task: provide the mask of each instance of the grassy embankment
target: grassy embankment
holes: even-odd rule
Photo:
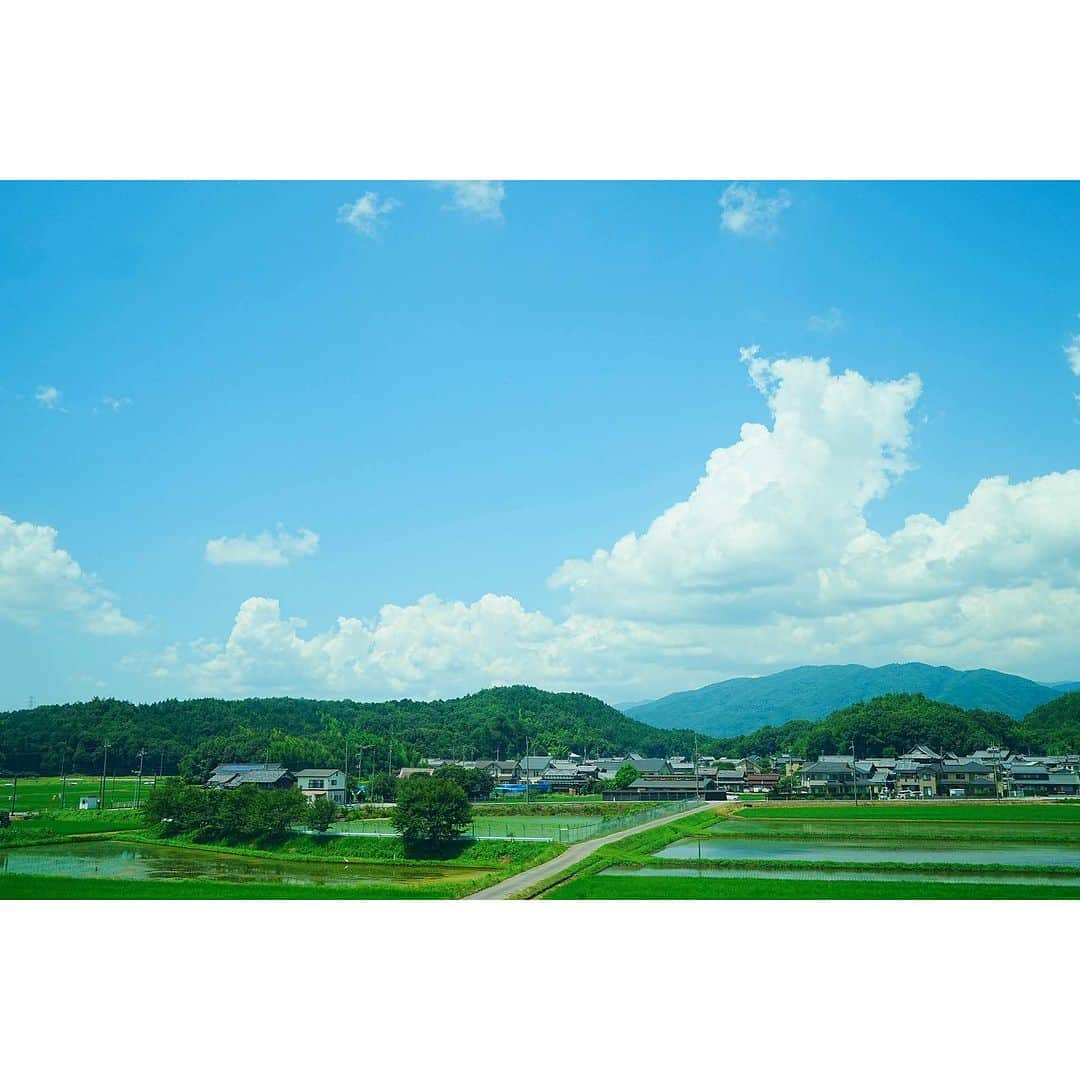
[[[358,886],[259,884],[246,884],[197,880],[149,881],[106,880],[7,874],[0,876],[0,900],[348,900],[441,900],[458,899],[461,895],[460,886],[439,884],[423,885],[381,885],[367,884]]]
[[[109,834],[123,833],[125,840],[145,826],[140,816],[129,810],[99,812],[85,811],[60,811],[38,814],[31,817],[13,819],[10,827],[0,829],[0,849],[44,844],[103,839]]]
[[[544,898],[556,900],[848,900],[978,900],[1031,899],[1080,900],[1080,887],[1038,885],[950,883],[922,881],[865,881],[695,878],[691,877],[638,877],[627,875],[578,878],[548,893]]]
[[[777,840],[861,840],[878,842],[879,846],[901,847],[911,841],[951,842],[1080,844],[1080,803],[994,803],[939,804],[918,802],[903,804],[872,804],[856,807],[851,804],[762,806],[749,808],[731,820],[730,829],[720,830],[724,835]]]

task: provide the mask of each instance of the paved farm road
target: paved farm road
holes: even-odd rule
[[[572,845],[566,851],[552,859],[468,896],[469,900],[506,899],[526,888],[536,885],[583,861],[602,847],[648,829],[698,813],[707,808],[708,804],[700,804],[690,809],[676,812],[668,816],[662,816],[615,833]]]

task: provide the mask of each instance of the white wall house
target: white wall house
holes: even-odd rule
[[[309,801],[321,798],[328,798],[342,806],[346,803],[345,775],[343,771],[334,769],[305,769],[295,773],[298,788]]]

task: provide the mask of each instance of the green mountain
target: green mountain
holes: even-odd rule
[[[729,756],[770,756],[783,752],[812,759],[822,754],[848,753],[853,742],[859,756],[890,757],[904,752],[919,743],[943,752],[967,753],[993,745],[1015,752],[1052,753],[1080,753],[1080,693],[1071,693],[1039,706],[1019,720],[994,710],[968,709],[915,694],[888,694],[838,709],[820,721],[794,720],[778,727],[767,726],[744,735],[712,741],[710,753]]]
[[[418,764],[424,756],[462,756],[486,758],[524,754],[526,736],[532,753],[559,755],[571,751],[607,754],[634,751],[650,756],[690,752],[696,736],[690,731],[660,730],[631,719],[598,699],[579,693],[552,693],[524,686],[487,689],[462,698],[427,702],[404,700],[376,703],[279,698],[235,700],[214,699],[172,700],[140,705],[108,699],[0,713],[0,772],[59,774],[64,767],[70,772],[96,774],[102,770],[105,740],[109,741],[109,769],[123,774],[136,768],[139,749],[146,749],[145,770],[202,775],[219,762],[234,760],[273,760],[291,767],[329,767],[342,765],[348,738],[351,763],[378,761],[381,767]]]
[[[822,754],[849,753],[853,741],[858,756],[891,757],[904,753],[918,743],[938,750],[965,753],[992,745],[1020,750],[1032,739],[1023,731],[1024,721],[1016,721],[1003,713],[988,710],[968,709],[915,694],[887,694],[838,709],[820,721],[795,720],[778,727],[767,726],[745,735],[718,741],[722,751],[739,757],[788,753],[812,759]]]
[[[1061,694],[1060,689],[989,669],[965,671],[916,663],[907,663],[871,668],[860,665],[804,666],[761,677],[731,679],[691,691],[677,693],[625,710],[634,718],[659,728],[687,728],[722,737],[746,733],[766,725],[778,725],[794,719],[819,719],[842,707],[886,694],[916,694],[961,707],[996,711],[1017,719]]]
[[[1077,736],[1080,731],[1080,690],[1066,693],[1036,708],[1024,718],[1023,727],[1033,743],[1044,745],[1048,753],[1062,753],[1080,750],[1080,741]]]

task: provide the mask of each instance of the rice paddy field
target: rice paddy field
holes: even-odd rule
[[[495,839],[573,842],[586,836],[599,819],[591,815],[533,815],[523,816],[509,814],[475,818],[464,835],[478,839]],[[333,830],[337,833],[361,835],[397,835],[389,818],[368,818],[335,823]]]
[[[1080,899],[1080,804],[1033,802],[903,803],[728,806],[687,819],[676,828],[650,830],[632,844],[616,844],[583,872],[550,888],[542,895],[555,899]]]
[[[556,855],[564,847],[549,841],[529,843],[464,838],[436,851],[410,852],[396,835],[311,835],[294,832],[281,841],[251,847],[242,842],[202,843],[191,837],[162,838],[134,809],[101,811],[48,811],[15,818],[7,828],[0,828],[0,899],[36,899],[454,899]]]

